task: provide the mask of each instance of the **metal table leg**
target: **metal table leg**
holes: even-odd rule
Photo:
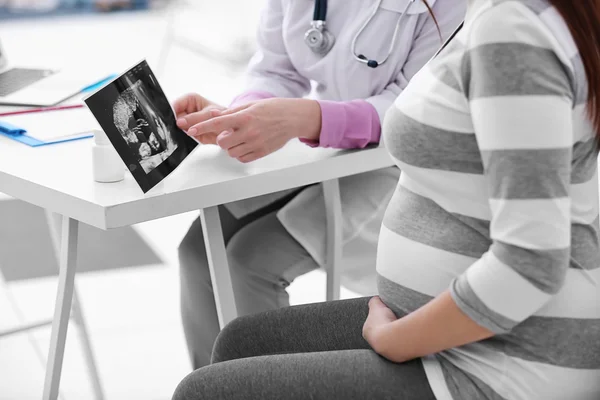
[[[326,210],[327,230],[327,256],[326,261],[327,283],[326,297],[327,301],[335,300],[339,300],[341,283],[340,272],[340,266],[342,255],[342,220],[341,199],[338,179],[322,182],[323,186]]]
[[[237,317],[237,313],[230,273],[223,236],[218,207],[216,206],[201,210],[200,214],[201,218],[206,251],[208,259],[215,300],[220,327],[222,328],[228,323]]]
[[[74,281],[76,271],[78,230],[78,221],[72,219],[67,217],[63,217],[62,224],[62,232],[60,258],[59,282],[57,292],[55,311],[53,322],[43,395],[43,400],[57,400],[58,394],[67,332],[73,295]]]
[[[85,318],[76,287],[74,287],[73,292],[72,317],[79,330],[80,336],[80,341],[93,389],[96,400],[104,400],[104,395],[98,370]],[[61,241],[60,236],[61,216],[47,211],[46,213],[52,239],[56,253],[57,260],[60,262],[60,255]]]

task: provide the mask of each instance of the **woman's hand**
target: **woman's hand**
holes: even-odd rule
[[[315,100],[274,98],[262,100],[222,112],[219,116],[197,123],[189,128],[188,134],[202,141],[204,136],[213,136],[215,132],[219,132],[216,142],[220,147],[227,151],[230,156],[244,163],[256,160],[274,152],[282,147],[293,138],[304,138],[312,140],[318,140],[321,128],[321,112],[320,105]]]
[[[494,333],[480,326],[464,313],[453,300],[449,290],[446,290],[425,305],[398,320],[391,310],[377,297],[370,300],[369,305],[369,314],[363,328],[363,336],[371,346],[375,352],[393,362],[400,363],[492,337]]]
[[[177,124],[179,128],[187,132],[191,126],[208,120],[221,114],[225,107],[212,102],[197,94],[187,94],[176,100],[173,105],[177,120]],[[207,132],[203,137],[198,138],[201,143],[206,144],[216,144],[216,138],[220,132]]]
[[[365,339],[371,346],[375,352],[385,357],[386,347],[384,336],[384,331],[389,328],[390,324],[398,319],[391,309],[388,308],[377,295],[369,300],[369,314],[363,326],[363,336]]]

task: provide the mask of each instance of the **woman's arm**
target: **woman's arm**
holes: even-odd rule
[[[488,252],[453,282],[450,289],[405,318],[377,327],[370,326],[370,339],[375,349],[391,360],[400,362],[434,353],[507,332],[542,308],[563,286],[569,266],[571,233],[570,184],[573,139],[572,114],[572,84],[567,72],[570,67],[560,61],[565,58],[555,47],[555,39],[539,27],[541,23],[536,15],[519,2],[506,2],[491,9],[474,21],[463,66],[463,85],[466,89],[474,127],[483,163],[492,218],[490,228],[492,244]]]

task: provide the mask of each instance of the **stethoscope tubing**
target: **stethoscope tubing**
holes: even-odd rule
[[[326,19],[327,11],[327,0],[315,0],[316,3],[315,6],[313,17],[313,21],[323,21],[323,23]]]
[[[371,13],[360,28],[352,40],[351,51],[354,58],[361,63],[368,64],[371,60],[366,56],[361,57],[362,54],[358,54],[356,51],[357,42],[360,37],[369,24],[373,21],[383,1],[384,0],[379,0]],[[409,0],[404,10],[399,17],[394,31],[392,40],[386,56],[382,61],[376,61],[378,66],[384,64],[392,54],[396,44],[401,25],[407,13],[412,5],[416,0]]]

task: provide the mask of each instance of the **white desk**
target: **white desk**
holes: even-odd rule
[[[44,392],[44,399],[57,399],[68,322],[71,306],[76,265],[78,223],[82,222],[101,229],[117,228],[200,209],[221,327],[236,316],[235,306],[217,207],[222,204],[259,195],[321,182],[330,182],[325,187],[326,197],[333,202],[339,200],[336,188],[338,178],[391,166],[392,162],[385,149],[375,148],[358,151],[342,151],[310,148],[297,142],[292,142],[275,154],[250,164],[242,164],[228,157],[215,146],[201,147],[161,184],[144,195],[128,172],[123,182],[108,184],[96,183],[92,178],[90,150],[92,140],[85,140],[37,148],[32,148],[0,136],[0,192],[41,207],[62,217],[62,235],[60,257],[59,285],[54,316]],[[329,246],[328,263],[340,256],[336,246]],[[340,237],[340,229],[330,226],[328,237],[334,241]],[[329,207],[328,220],[339,218],[339,208]],[[339,285],[336,277],[330,285]]]

